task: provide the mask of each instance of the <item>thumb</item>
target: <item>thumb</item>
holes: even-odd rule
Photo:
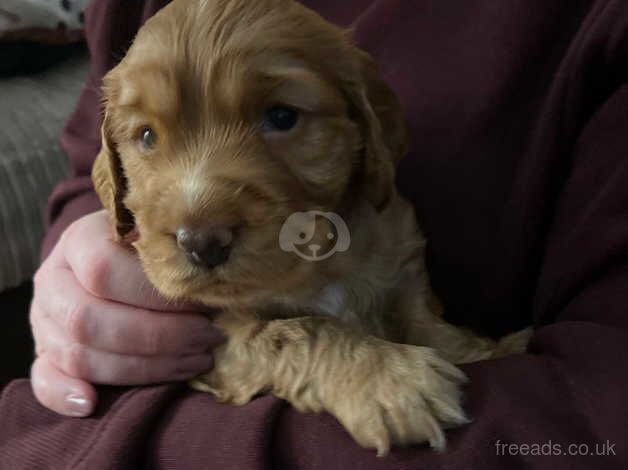
[[[69,376],[61,371],[44,355],[36,358],[31,369],[31,384],[36,398],[42,405],[59,414],[72,417],[86,417],[93,413],[97,400],[97,396],[95,388],[87,382]]]

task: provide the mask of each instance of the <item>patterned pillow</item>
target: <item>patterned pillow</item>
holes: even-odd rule
[[[28,40],[49,43],[63,43],[74,42],[82,39],[82,33],[84,17],[84,10],[89,0],[0,0],[0,39],[19,40]]]

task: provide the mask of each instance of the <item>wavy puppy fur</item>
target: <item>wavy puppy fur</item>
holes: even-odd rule
[[[303,411],[327,411],[335,415],[359,444],[385,454],[393,444],[428,442],[437,449],[445,448],[443,429],[468,422],[460,404],[460,385],[466,378],[453,364],[523,350],[527,336],[525,332],[498,343],[443,322],[431,294],[424,262],[424,243],[410,205],[397,194],[394,184],[395,166],[407,150],[406,129],[400,106],[392,90],[380,80],[371,58],[352,43],[350,35],[293,0],[175,0],[144,25],[123,61],[104,80],[105,112],[102,149],[92,170],[96,189],[111,216],[119,241],[135,228],[139,236],[133,243],[151,283],[166,297],[200,302],[220,309],[216,322],[229,338],[215,353],[215,369],[195,379],[192,386],[215,394],[219,399],[242,405],[261,392],[275,393]],[[315,210],[340,214],[351,233],[351,248],[315,263],[281,250],[278,240],[282,224],[294,213]],[[210,269],[191,262],[176,242],[179,227],[202,227],[210,224],[232,229],[231,250],[227,261]],[[270,129],[264,124],[268,111],[278,105],[298,112],[298,121],[288,130]],[[324,250],[331,248],[329,220],[317,223],[312,239]]]

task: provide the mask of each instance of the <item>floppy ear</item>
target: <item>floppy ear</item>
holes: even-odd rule
[[[120,240],[134,228],[134,219],[132,213],[123,205],[123,199],[126,193],[126,181],[118,152],[112,138],[110,124],[110,118],[106,112],[101,130],[102,142],[101,149],[92,168],[92,180],[97,194],[112,220],[118,240]]]
[[[389,86],[379,77],[377,67],[372,58],[366,53],[356,48],[355,50],[359,61],[360,76],[357,81],[349,85],[349,96],[354,109],[355,117],[362,129],[364,157],[362,172],[363,176],[363,189],[368,199],[375,208],[379,210],[385,207],[393,193],[395,182],[395,172],[397,164],[406,153],[408,149],[408,136],[406,123],[401,106],[395,94]]]

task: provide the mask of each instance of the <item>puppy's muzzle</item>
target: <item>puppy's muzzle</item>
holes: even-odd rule
[[[230,253],[233,240],[233,232],[229,227],[215,226],[209,226],[200,228],[182,227],[176,231],[176,239],[178,247],[184,252],[190,262],[197,266],[212,269],[224,264],[228,260]]]

